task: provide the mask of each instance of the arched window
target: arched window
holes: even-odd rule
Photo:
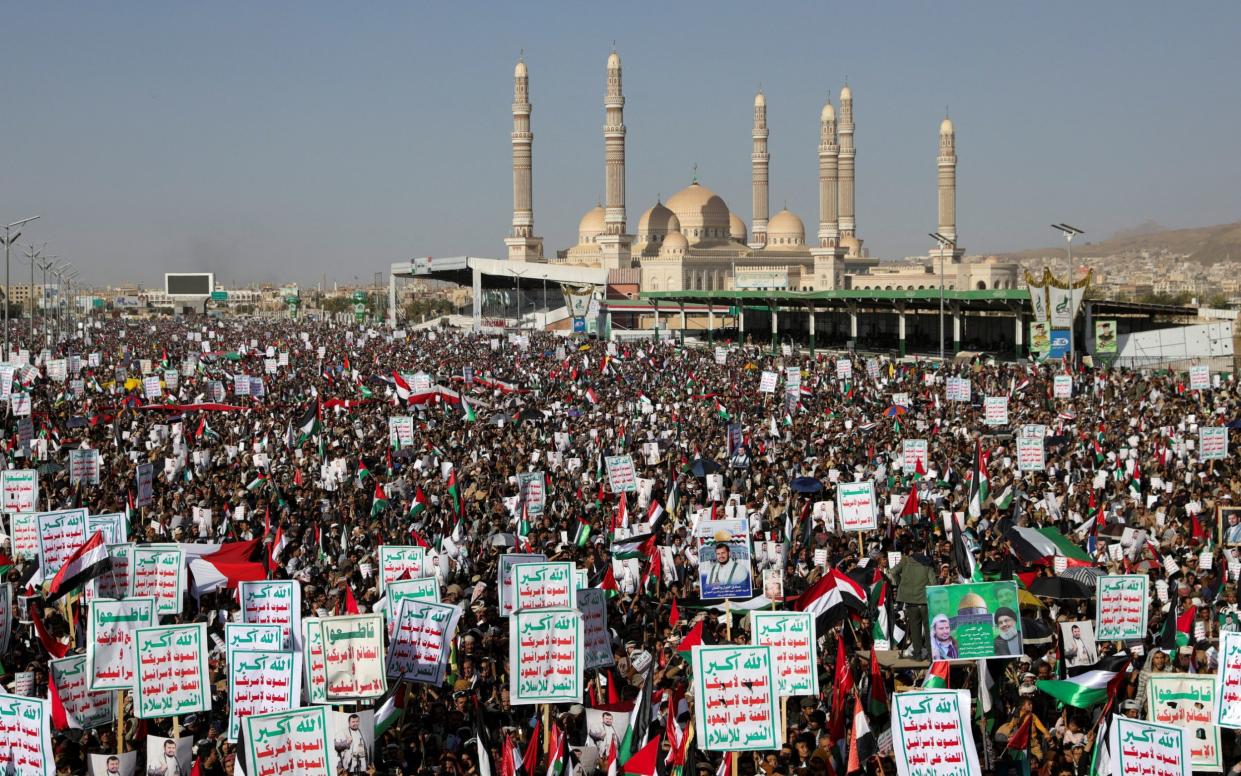
[[[977,290],[986,290],[987,286],[986,281],[979,280],[977,284]]]

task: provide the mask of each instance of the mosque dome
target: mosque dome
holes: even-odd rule
[[[664,239],[660,247],[659,254],[661,258],[666,258],[675,257],[683,255],[688,246],[688,242],[684,235],[678,231],[672,231]]]
[[[716,194],[696,182],[670,197],[666,205],[675,215],[679,222],[682,234],[692,243],[715,240],[727,240],[730,233],[730,212],[725,202]]]
[[[729,221],[729,235],[732,240],[742,243],[747,241],[748,234],[746,226],[742,219],[735,214],[730,212]]]
[[[852,100],[852,95],[851,90],[849,86],[844,85],[841,90],[839,96],[841,100]]]
[[[617,51],[612,51],[608,59],[607,68],[621,68],[621,61]]]
[[[754,101],[754,107],[765,107],[765,96],[761,91],[756,94]]]
[[[515,67],[515,77],[520,78],[528,76],[527,67],[523,60],[519,60]]]
[[[579,223],[579,244],[592,243],[594,239],[605,231],[605,211],[603,207],[598,205],[585,213]]]
[[[805,245],[805,231],[803,222],[797,215],[786,209],[782,209],[771,218],[767,227],[767,245],[775,247]]]
[[[834,121],[835,119],[835,114],[833,106],[829,99],[822,109],[820,118],[821,122]]]
[[[945,135],[954,134],[954,126],[950,118],[945,117],[941,123],[939,131],[941,135]]]
[[[681,227],[680,223],[675,214],[661,202],[658,203],[643,213],[638,222],[637,229],[638,242],[650,242],[652,237],[662,237],[672,232],[678,232]]]

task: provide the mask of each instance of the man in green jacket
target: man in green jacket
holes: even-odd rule
[[[927,607],[926,588],[937,583],[931,560],[924,554],[920,552],[905,555],[892,572],[892,577],[896,590],[896,601],[904,605],[906,626],[912,645],[901,654],[907,657],[911,657],[918,660],[929,660],[930,656],[927,644]]]

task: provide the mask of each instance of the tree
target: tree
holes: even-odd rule
[[[323,300],[322,309],[327,312],[333,314],[347,312],[352,312],[352,303],[347,297],[334,297]]]

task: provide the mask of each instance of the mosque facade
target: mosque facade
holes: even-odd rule
[[[808,241],[803,220],[787,208],[769,213],[767,98],[760,91],[754,99],[751,164],[752,193],[750,226],[718,195],[698,181],[644,211],[630,231],[625,200],[625,132],[621,59],[614,50],[607,59],[604,105],[605,201],[586,212],[579,223],[577,244],[544,258],[542,238],[535,236],[532,191],[532,140],[528,66],[519,60],[514,75],[512,150],[513,164],[513,214],[510,235],[504,240],[510,262],[546,262],[639,271],[642,291],[762,289],[808,291],[847,289],[909,290],[939,288],[941,272],[945,289],[1017,289],[1019,266],[993,258],[967,259],[959,246],[956,228],[956,149],[954,124],[945,117],[938,130],[938,208],[937,241],[926,262],[882,262],[867,255],[857,229],[855,206],[855,132],[853,93],[848,84],[839,91],[839,113],[829,98],[820,111],[818,156],[819,200],[817,231]]]

